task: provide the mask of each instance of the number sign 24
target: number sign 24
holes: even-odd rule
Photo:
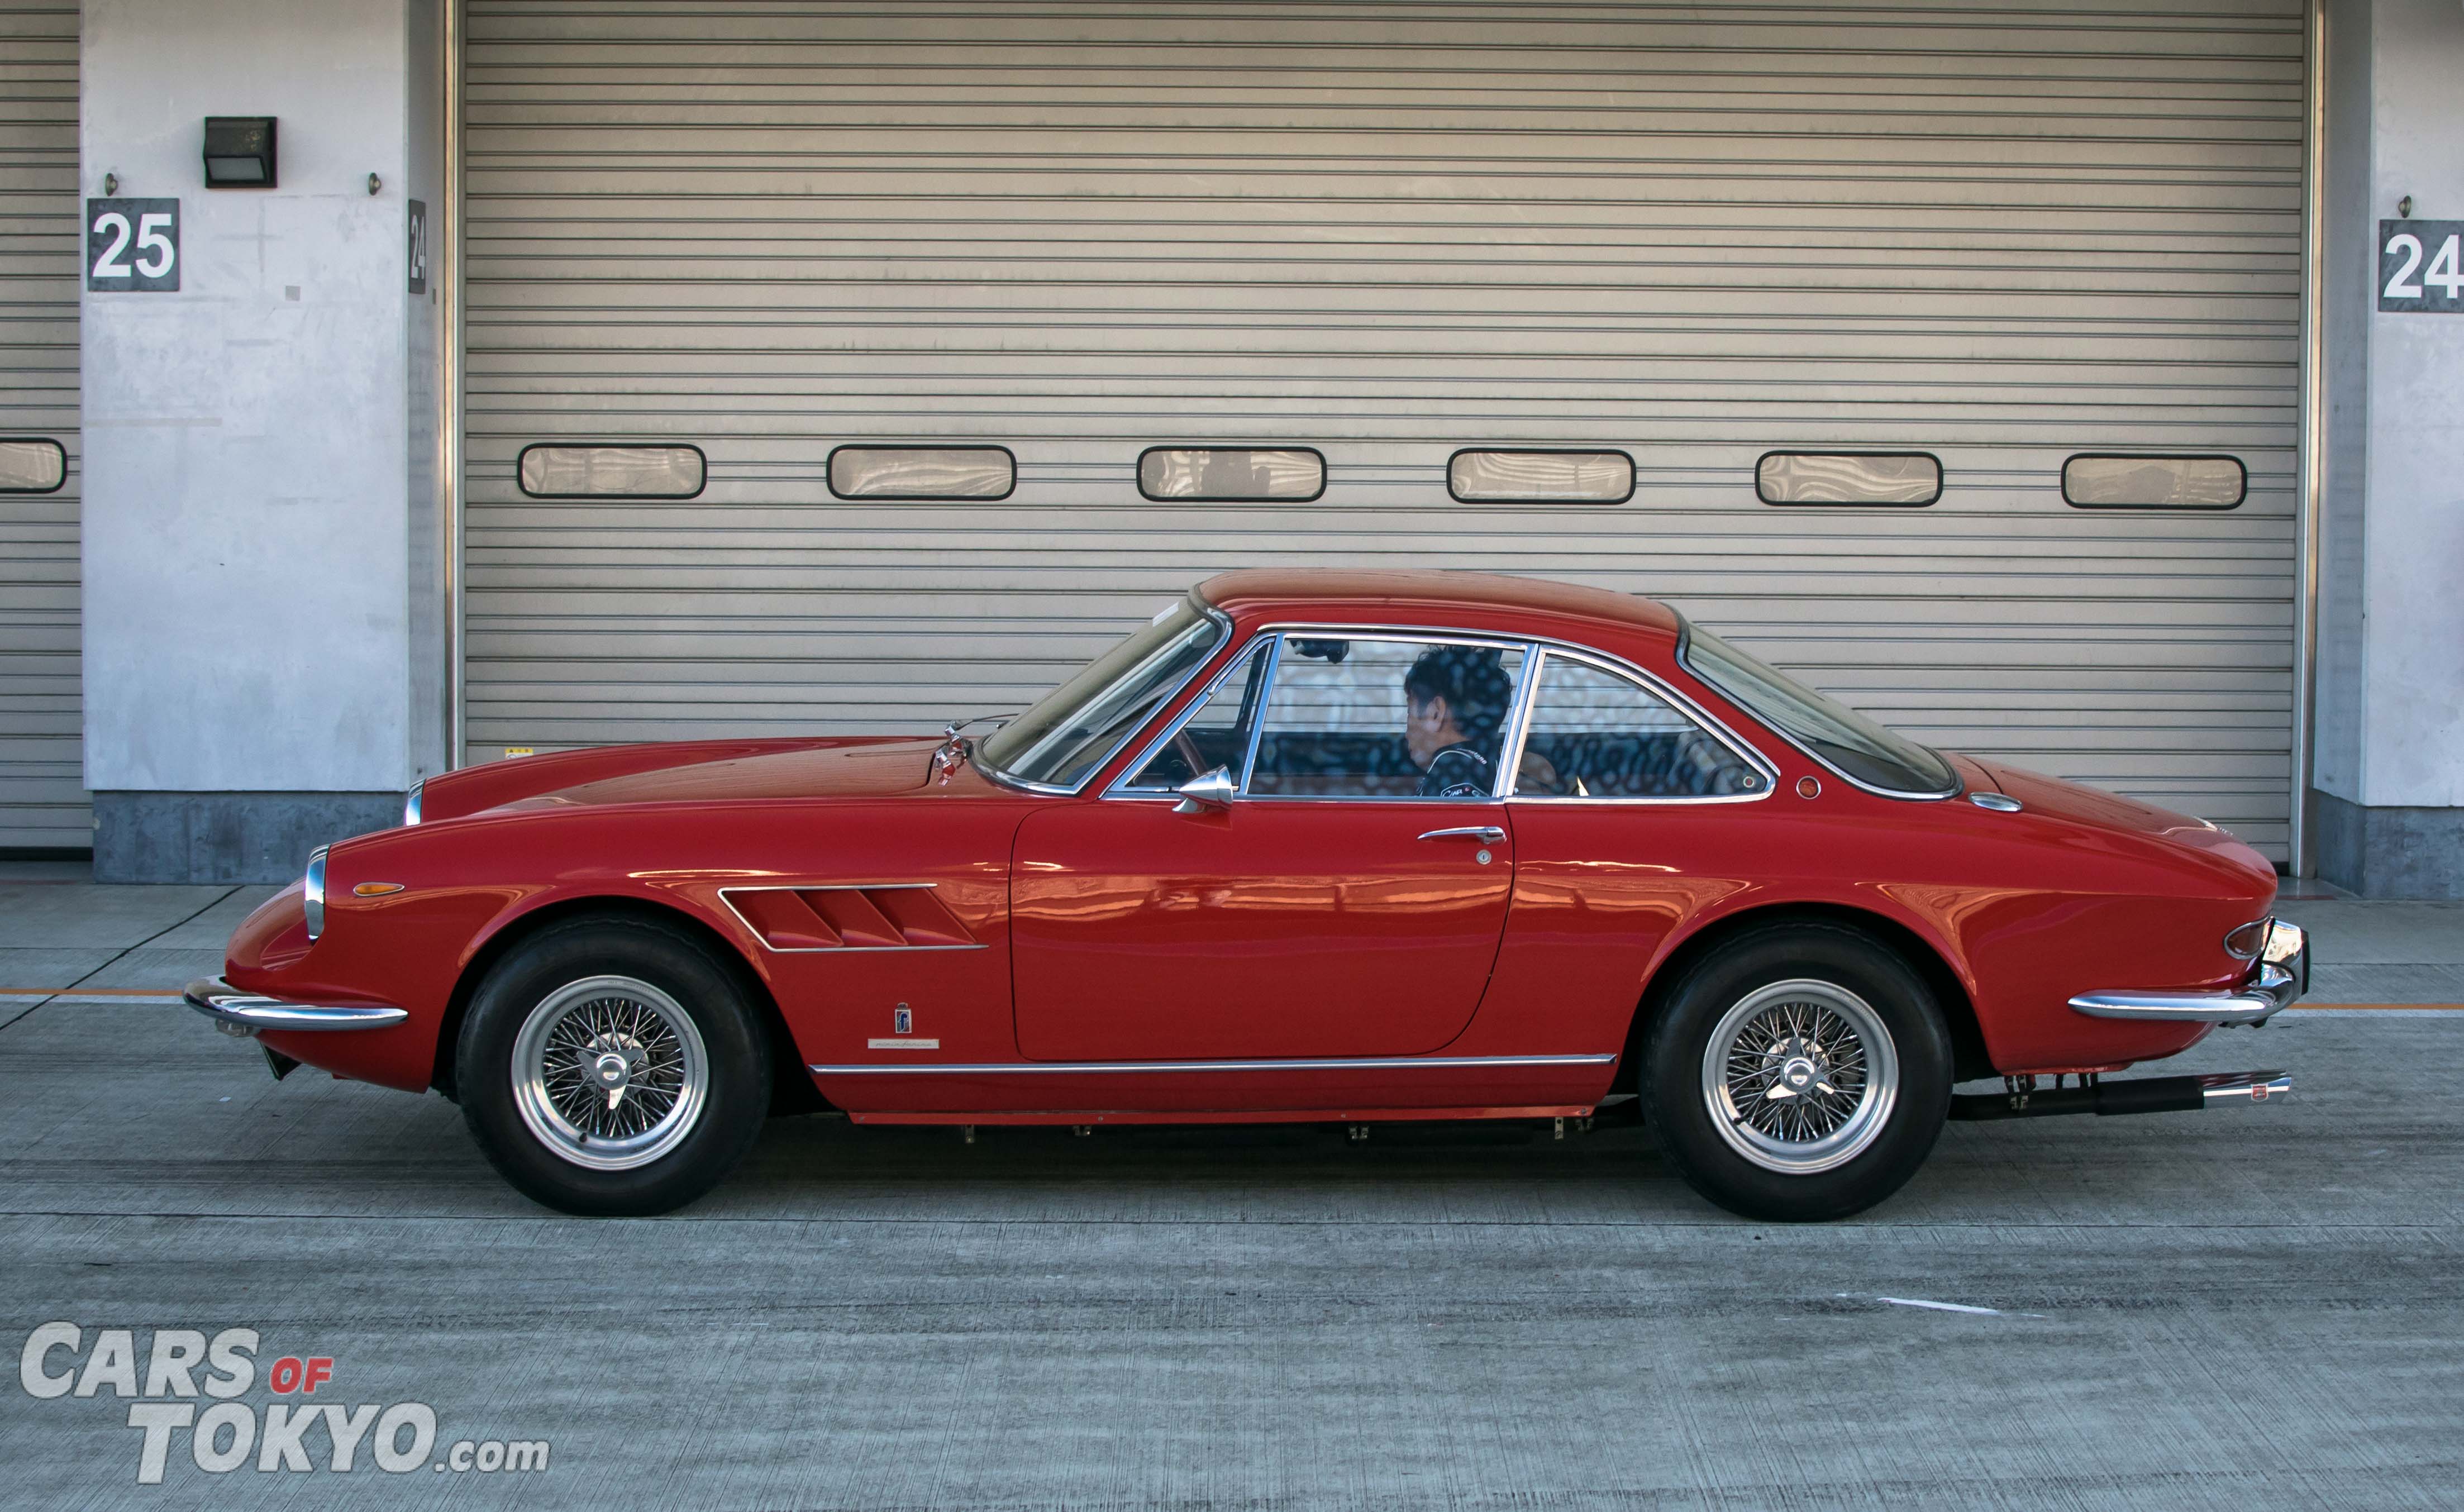
[[[2382,220],[2380,226],[2379,311],[2464,313],[2464,222],[2449,221]]]
[[[179,200],[175,198],[99,198],[86,201],[86,277],[88,290],[96,292],[175,292],[180,289]]]

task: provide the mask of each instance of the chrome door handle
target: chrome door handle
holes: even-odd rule
[[[1479,825],[1437,829],[1421,834],[1418,838],[1422,841],[1455,838],[1474,839],[1485,844],[1502,844],[1507,837],[1505,828],[1494,825]]]

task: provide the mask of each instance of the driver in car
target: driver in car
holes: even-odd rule
[[[1417,791],[1419,797],[1485,798],[1493,788],[1496,739],[1512,695],[1512,682],[1500,665],[1501,652],[1495,647],[1438,646],[1421,654],[1405,674],[1404,689],[1407,708],[1404,737],[1410,759],[1422,773]]]

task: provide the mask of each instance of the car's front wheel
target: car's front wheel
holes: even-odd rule
[[[691,936],[649,921],[604,919],[557,924],[517,946],[492,969],[474,996],[457,1045],[457,1081],[467,1124],[491,1163],[517,1188],[546,1206],[583,1216],[643,1216],[673,1210],[711,1191],[742,1158],[764,1122],[770,1090],[769,1044],[728,970]]]
[[[1721,1206],[1752,1218],[1790,1221],[1832,1219],[1864,1210],[1898,1191],[1923,1163],[1944,1127],[1952,1081],[1951,1044],[1931,991],[1899,955],[1860,932],[1826,924],[1778,925],[1743,935],[1694,966],[1675,987],[1647,1038],[1641,1082],[1645,1114],[1674,1168],[1697,1191]]]

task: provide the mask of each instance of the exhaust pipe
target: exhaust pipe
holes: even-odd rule
[[[1959,1121],[1987,1121],[2092,1113],[2101,1116],[2197,1110],[2218,1104],[2290,1100],[2292,1078],[2282,1070],[2134,1079],[2105,1084],[2093,1073],[2082,1074],[2079,1086],[2066,1088],[2037,1089],[2034,1076],[2005,1077],[2006,1090],[1999,1094],[1954,1094],[1947,1117]]]

